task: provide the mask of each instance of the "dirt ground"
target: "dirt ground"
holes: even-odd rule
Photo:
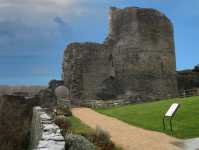
[[[141,128],[136,127],[123,122],[115,118],[109,117],[105,115],[100,114],[94,111],[89,108],[72,108],[71,110],[73,115],[81,120],[81,121],[94,129],[95,129],[96,125],[100,126],[103,129],[108,131],[111,136],[111,141],[113,141],[117,146],[121,147],[126,150],[182,150],[182,149],[175,146],[169,143],[169,142],[182,140],[167,135],[163,133],[153,131],[145,130]]]

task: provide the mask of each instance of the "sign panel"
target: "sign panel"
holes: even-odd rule
[[[179,107],[180,105],[180,103],[173,103],[170,107],[166,113],[163,118],[163,125],[165,130],[165,126],[164,121],[165,116],[168,117],[170,117],[170,122],[171,130],[172,132],[172,127],[171,120],[173,116]]]
[[[167,116],[171,117],[179,106],[179,103],[173,103],[170,107],[168,111],[166,112],[165,116]]]

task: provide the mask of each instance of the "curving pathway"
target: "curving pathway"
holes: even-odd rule
[[[100,114],[94,111],[89,108],[72,108],[71,110],[74,116],[80,119],[81,121],[94,129],[95,129],[96,125],[100,126],[103,129],[108,131],[111,136],[111,140],[118,146],[123,148],[126,150],[183,150],[169,143],[175,141],[179,141],[182,139],[178,139],[165,134],[160,132],[151,131],[136,127],[123,122],[115,118]]]

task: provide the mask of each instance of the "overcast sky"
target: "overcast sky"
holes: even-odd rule
[[[175,49],[176,55],[176,64],[177,70],[193,69],[195,65],[199,64],[199,0],[0,0],[0,85],[4,84],[11,85],[21,84],[28,85],[48,85],[48,82],[52,79],[61,80],[63,53],[68,44],[74,42],[84,42],[88,41],[102,43],[107,36],[108,32],[108,12],[110,6],[115,6],[119,8],[134,6],[145,8],[154,8],[165,14],[172,22],[174,26]]]

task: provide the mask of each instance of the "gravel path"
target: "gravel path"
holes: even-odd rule
[[[96,125],[100,126],[102,129],[106,130],[110,133],[111,137],[111,139],[116,145],[125,149],[126,150],[183,150],[179,148],[169,143],[169,142],[182,140],[167,135],[163,133],[159,132],[151,131],[136,127],[123,122],[115,118],[100,114],[94,111],[89,108],[72,108],[71,110],[73,115],[81,120],[81,121],[94,129],[95,129]]]

